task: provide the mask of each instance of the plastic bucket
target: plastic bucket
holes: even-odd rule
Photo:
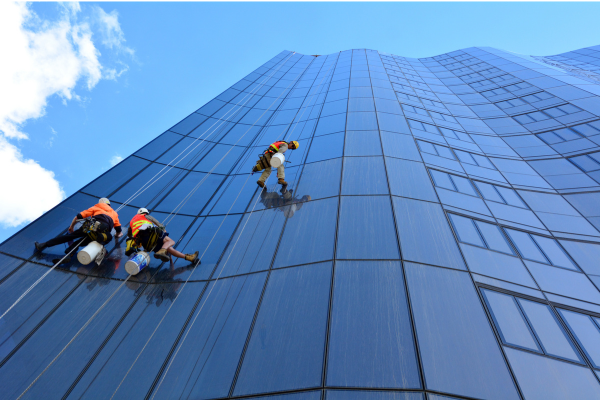
[[[151,260],[149,255],[145,252],[138,252],[138,253],[131,258],[131,259],[126,262],[125,266],[125,270],[131,275],[136,275],[143,269],[149,265]]]
[[[277,168],[282,165],[285,161],[285,157],[284,156],[282,153],[275,153],[271,158],[270,164],[273,168]]]
[[[102,251],[103,247],[100,243],[94,241],[89,244],[77,254],[77,258],[79,262],[83,265],[87,265],[91,263]]]

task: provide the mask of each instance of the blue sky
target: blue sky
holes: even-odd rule
[[[72,75],[75,81],[54,87],[32,95],[16,83],[0,100],[0,107],[24,96],[24,105],[30,104],[29,95],[45,101],[39,112],[20,113],[11,135],[7,127],[0,135],[13,153],[20,152],[15,164],[3,167],[16,171],[29,160],[54,176],[48,184],[53,197],[36,188],[41,171],[16,177],[12,182],[0,177],[0,205],[11,215],[23,213],[22,219],[9,218],[0,211],[0,242],[22,227],[23,222],[56,203],[58,196],[68,196],[111,167],[111,160],[127,156],[211,99],[282,50],[291,50],[306,54],[325,54],[353,48],[368,48],[409,57],[427,57],[471,46],[489,46],[529,55],[549,55],[600,44],[597,21],[600,3],[173,3],[86,3],[68,9],[55,3],[34,3],[28,6],[29,18],[24,26],[10,28],[38,34],[59,21],[68,21],[73,33],[89,32],[76,43],[71,39],[80,70]],[[64,66],[58,62],[47,66],[35,62],[31,69],[59,77]],[[9,30],[0,28],[1,43],[14,34]],[[84,55],[85,45],[96,47],[95,57]],[[9,196],[15,196],[18,210],[12,211]],[[38,197],[39,202],[31,205],[23,199]],[[10,53],[21,54],[18,48],[3,49]]]

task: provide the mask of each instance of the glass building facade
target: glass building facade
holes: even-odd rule
[[[140,206],[165,223],[179,251],[200,251],[202,263],[195,268],[179,259],[172,265],[155,260],[138,275],[129,277],[125,270],[124,241],[110,244],[103,264],[83,266],[76,259],[53,270],[0,320],[0,397],[37,399],[106,398],[139,399],[240,399],[301,400],[600,399],[600,45],[550,57],[523,56],[491,48],[470,48],[428,58],[415,59],[361,49],[320,56],[282,52],[0,245],[0,313],[6,310],[63,255],[63,245],[33,253],[33,242],[47,240],[65,231],[74,215],[108,196],[125,226]],[[286,152],[286,192],[272,174],[263,192],[250,169],[268,145],[277,140],[298,140],[300,149]]]

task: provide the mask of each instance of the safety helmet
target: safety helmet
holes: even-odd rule
[[[101,203],[105,204],[110,205],[110,203],[109,199],[105,198],[100,198],[98,202]]]
[[[299,144],[298,141],[291,141],[290,143],[294,144],[296,150],[297,149],[299,148]]]
[[[137,214],[149,214],[149,211],[145,208],[140,208],[137,212]]]

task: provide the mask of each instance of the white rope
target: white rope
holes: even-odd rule
[[[48,365],[35,379],[21,394],[16,400],[20,400],[31,388],[43,375],[56,361],[66,350],[83,331],[92,321],[116,294],[125,284],[131,276],[130,274],[121,284],[111,295],[100,307],[87,321],[79,330],[75,335],[63,348],[54,358]]]

